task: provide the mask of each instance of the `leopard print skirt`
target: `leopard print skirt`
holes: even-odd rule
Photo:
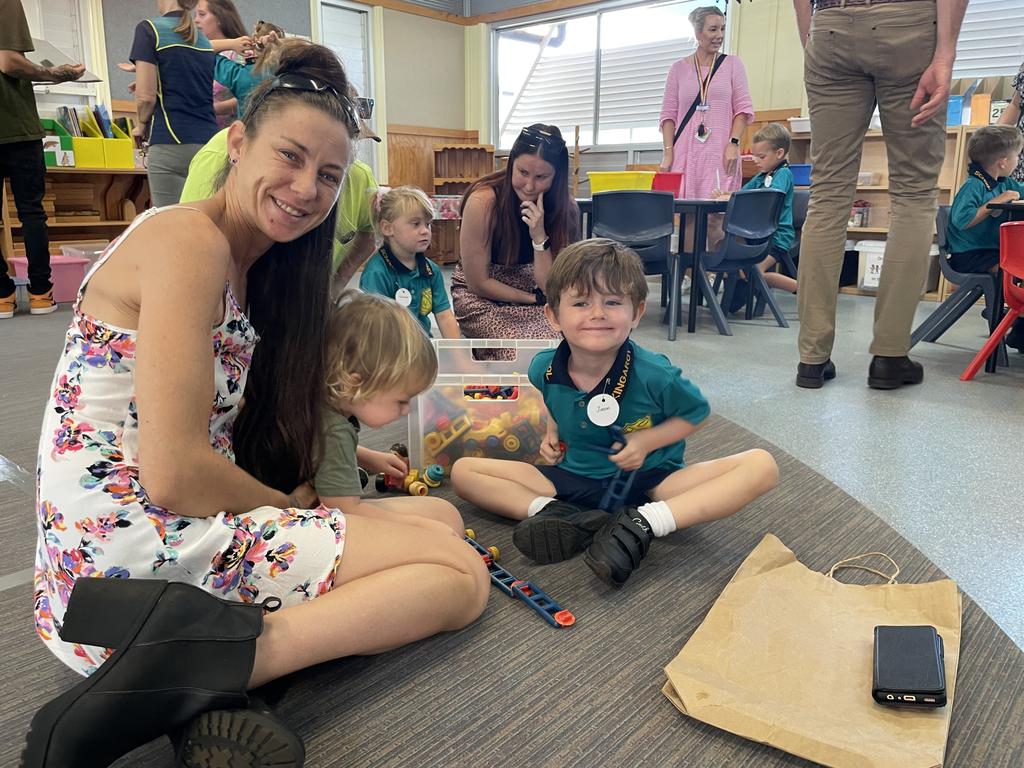
[[[463,268],[459,263],[453,274],[451,284],[451,295],[454,313],[464,336],[468,338],[549,339],[560,338],[559,334],[552,329],[545,316],[542,306],[496,302],[473,293],[466,284]],[[533,264],[503,265],[491,263],[488,271],[491,277],[514,288],[531,293],[536,286]]]

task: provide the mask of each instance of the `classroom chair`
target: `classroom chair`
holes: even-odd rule
[[[733,193],[729,200],[723,223],[724,237],[717,251],[702,253],[694,279],[700,280],[701,291],[708,297],[716,296],[707,273],[712,271],[724,275],[725,286],[720,303],[709,299],[708,307],[721,335],[731,335],[723,309],[730,305],[740,271],[744,271],[751,286],[751,295],[762,297],[772,312],[778,325],[782,327],[790,327],[756,265],[766,256],[770,246],[770,240],[777,227],[786,194],[780,190],[764,188],[752,190],[743,190]],[[746,316],[749,320],[752,315],[752,303],[748,302]]]
[[[940,269],[947,280],[958,288],[933,311],[925,321],[913,331],[911,338],[911,348],[920,341],[935,342],[976,303],[979,297],[984,297],[986,307],[991,313],[996,302],[998,275],[990,272],[978,273],[964,273],[955,271],[949,262],[948,231],[951,206],[939,205],[936,216],[936,229]],[[1009,365],[1005,345],[1000,342],[997,360],[998,365]]]
[[[1002,273],[1003,295],[1008,311],[979,352],[960,376],[961,381],[971,381],[984,363],[998,346],[1003,346],[1003,340],[1016,320],[1024,311],[1024,285],[1018,285],[1015,281],[1024,281],[1024,221],[1002,223],[1000,227],[1000,266]],[[995,311],[990,303],[990,311]]]
[[[671,239],[674,229],[674,196],[672,192],[637,190],[600,192],[593,195],[591,219],[593,236],[611,239],[635,250],[643,262],[645,275],[661,275],[661,307],[667,306],[669,280]]]
[[[794,279],[798,277],[796,260],[799,256],[803,227],[806,221],[807,210],[809,206],[810,190],[804,189],[796,189],[793,194],[793,224],[795,232],[795,241],[789,252],[780,257],[776,270],[785,267],[786,274]],[[765,301],[759,294],[756,298],[751,294],[750,299],[755,301],[753,316],[758,318],[763,315],[765,307]]]

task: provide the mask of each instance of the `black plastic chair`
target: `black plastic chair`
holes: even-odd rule
[[[591,228],[593,236],[607,238],[628,246],[637,252],[643,262],[645,274],[662,276],[661,285],[661,306],[667,306],[669,280],[671,239],[674,229],[674,196],[671,192],[630,190],[595,193],[592,199]]]
[[[936,228],[940,269],[948,281],[958,287],[911,335],[911,348],[920,341],[934,342],[977,302],[983,295],[988,312],[998,312],[1001,308],[994,308],[996,303],[998,273],[964,273],[954,270],[950,263],[947,236],[951,206],[939,206],[936,216]],[[999,344],[997,363],[1006,366],[1008,362],[1005,344]]]
[[[804,189],[796,189],[793,194],[793,224],[795,232],[795,241],[789,252],[779,258],[779,267],[785,267],[786,272],[790,277],[797,278],[797,269],[796,260],[799,256],[802,234],[802,229],[805,223],[810,197],[810,190]],[[763,297],[757,296],[753,316],[758,317],[763,315],[765,304]]]
[[[715,295],[707,272],[712,271],[725,275],[725,287],[721,303],[709,299],[708,306],[721,334],[731,335],[723,309],[731,304],[740,270],[744,271],[750,283],[752,296],[763,297],[780,327],[790,327],[756,265],[768,254],[771,238],[777,227],[785,197],[781,190],[763,188],[733,193],[727,206],[723,226],[725,235],[717,251],[703,253],[694,279],[698,279],[701,291],[707,298]],[[752,318],[752,304],[748,301],[746,319]]]

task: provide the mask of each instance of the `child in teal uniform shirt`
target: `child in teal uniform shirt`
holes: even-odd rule
[[[947,238],[951,266],[957,271],[977,273],[995,271],[999,262],[999,227],[1008,217],[1007,213],[988,209],[987,204],[1010,202],[1020,199],[1024,186],[1007,175],[1016,168],[1022,145],[1022,136],[1014,126],[995,125],[978,128],[968,141],[968,155],[971,161],[967,178],[954,199],[950,214]],[[1006,344],[1024,352],[1024,320],[1018,319],[1006,339]]]
[[[435,212],[430,200],[422,190],[408,185],[379,193],[373,212],[374,224],[384,243],[366,263],[359,282],[360,290],[390,297],[409,309],[430,336],[431,332],[430,314],[434,315],[443,338],[460,338],[460,330],[451,307],[439,266],[423,255],[431,241],[431,224]]]
[[[788,130],[779,123],[769,123],[755,133],[752,150],[754,161],[760,172],[743,186],[743,190],[767,188],[777,189],[786,193],[776,231],[772,238],[768,254],[757,266],[769,286],[793,293],[797,292],[797,281],[793,278],[772,270],[776,263],[790,251],[795,241],[795,229],[793,223],[793,200],[794,182],[787,158],[791,140]],[[729,308],[729,312],[736,312],[746,304],[749,293],[749,281],[742,279],[734,292],[732,304]]]
[[[546,315],[553,328],[565,337],[558,349],[538,352],[529,368],[530,381],[541,390],[549,416],[540,456],[552,466],[536,466],[522,462],[468,457],[457,460],[452,471],[453,486],[460,496],[489,511],[521,521],[513,533],[513,543],[530,558],[541,563],[558,562],[586,549],[585,561],[601,578],[621,587],[646,554],[652,540],[682,528],[728,516],[778,484],[777,466],[769,453],[758,449],[689,466],[684,465],[685,441],[707,418],[710,408],[701,393],[666,357],[643,349],[628,338],[644,313],[647,285],[641,261],[634,251],[607,239],[593,239],[573,244],[562,251],[548,275]],[[624,473],[637,471],[629,494],[612,513],[596,509],[619,469]],[[626,434],[625,445],[618,444],[608,427],[615,425]]]
[[[791,140],[788,130],[779,123],[768,123],[755,134],[752,150],[755,163],[760,172],[743,186],[743,190],[766,188],[778,189],[786,193],[776,232],[772,238],[768,256],[758,266],[769,286],[795,293],[797,289],[797,281],[793,278],[771,270],[781,257],[789,253],[795,241],[795,231],[793,221],[793,202],[794,182],[787,158]]]

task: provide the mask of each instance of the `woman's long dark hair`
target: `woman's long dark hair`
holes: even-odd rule
[[[490,228],[492,251],[496,256],[496,263],[509,265],[518,263],[521,243],[521,203],[512,186],[512,176],[515,160],[522,155],[536,155],[552,165],[555,171],[551,186],[543,196],[545,230],[550,240],[551,251],[555,255],[574,240],[578,221],[576,206],[570,195],[568,179],[568,152],[559,129],[555,125],[533,124],[522,131],[511,148],[506,168],[480,178],[469,187],[462,200],[462,210],[472,193],[481,188],[489,188],[494,191],[496,200]]]
[[[247,272],[247,315],[261,338],[254,353],[245,390],[245,400],[234,425],[234,447],[237,464],[262,482],[287,494],[313,477],[321,450],[321,416],[326,374],[325,345],[330,309],[333,234],[336,216],[336,206],[319,226],[294,241],[274,244]],[[276,75],[297,74],[334,88],[317,92],[278,87],[275,79],[266,80],[252,93],[243,119],[247,136],[256,136],[265,117],[297,103],[317,108],[346,126],[349,136],[354,139],[357,129],[350,110],[342,102],[349,84],[342,64],[328,48],[311,44],[287,50],[279,64]]]
[[[247,33],[238,11],[232,0],[207,0],[208,11],[217,19],[218,25],[226,38],[232,39],[245,36]]]

